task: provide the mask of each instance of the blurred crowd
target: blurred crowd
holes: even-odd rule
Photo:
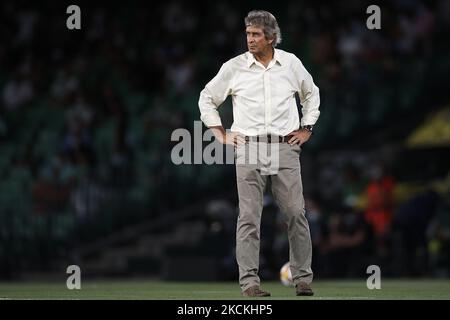
[[[253,8],[242,3],[170,1],[147,6],[81,3],[81,30],[67,30],[65,4],[4,1],[0,5],[0,209],[2,246],[0,256],[42,256],[42,246],[64,249],[74,241],[73,229],[83,225],[76,235],[87,241],[106,235],[126,225],[157,217],[163,209],[179,209],[189,203],[234,191],[233,166],[173,165],[170,160],[171,134],[175,128],[193,129],[193,120],[200,120],[197,104],[199,92],[225,61],[246,50],[243,18]],[[388,143],[402,149],[401,142],[420,119],[447,101],[446,88],[450,66],[450,2],[443,0],[430,1],[396,0],[382,5],[382,30],[367,30],[366,25],[368,2],[352,1],[329,3],[299,1],[263,2],[256,4],[270,11],[278,18],[284,41],[279,48],[295,53],[310,71],[321,91],[321,117],[305,153],[305,166],[314,169],[304,173],[305,185],[312,188],[306,205],[316,253],[316,271],[327,276],[357,275],[362,271],[353,269],[383,258],[393,275],[403,272],[405,263],[411,264],[411,273],[422,274],[423,263],[441,266],[444,255],[435,252],[448,252],[448,234],[435,219],[449,216],[448,205],[434,189],[416,194],[402,203],[395,202],[396,172],[384,172],[383,163],[374,166],[370,160],[356,163],[351,150],[358,150],[362,157]],[[272,242],[272,272],[279,266],[285,242],[276,240]],[[220,110],[225,124],[231,125],[232,111],[228,100]],[[332,149],[333,156],[347,158],[346,166],[337,167],[333,161],[322,161]],[[427,182],[445,176],[423,176],[421,180]],[[21,241],[32,244],[18,246]]]

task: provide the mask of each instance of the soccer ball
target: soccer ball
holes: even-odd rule
[[[292,277],[292,275],[289,262],[288,262],[284,264],[280,270],[280,279],[283,285],[293,287],[294,285]]]

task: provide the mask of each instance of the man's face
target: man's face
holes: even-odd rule
[[[246,28],[247,42],[249,52],[253,54],[257,54],[262,52],[266,50],[270,47],[272,46],[273,39],[267,39],[262,28],[257,26],[249,26]]]

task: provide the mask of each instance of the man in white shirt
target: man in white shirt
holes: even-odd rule
[[[275,17],[267,11],[251,11],[245,19],[248,51],[224,63],[218,74],[208,83],[200,94],[199,105],[202,120],[220,142],[234,146],[236,151],[236,171],[239,200],[239,213],[236,238],[236,256],[239,269],[239,282],[244,296],[269,296],[270,293],[261,289],[258,273],[259,267],[260,223],[263,205],[263,195],[266,182],[270,179],[274,197],[286,218],[287,229],[290,247],[290,264],[297,295],[313,295],[310,285],[313,277],[311,266],[312,249],[309,228],[305,213],[299,156],[301,151],[301,145],[310,139],[313,126],[318,119],[320,102],[319,91],[310,75],[295,55],[275,48],[281,41],[281,34]],[[217,109],[224,101],[228,95],[232,95],[233,111],[233,124],[230,132],[225,132]],[[247,152],[259,154],[257,164],[242,159]],[[295,93],[299,94],[303,115],[300,126],[299,114],[295,98]],[[273,150],[271,155],[261,154],[261,150]],[[277,163],[275,170],[271,165],[275,156]],[[276,155],[272,153],[276,143]]]

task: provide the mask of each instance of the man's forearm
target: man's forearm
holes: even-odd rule
[[[220,116],[217,110],[221,102],[219,101],[215,101],[210,91],[205,86],[205,89],[201,91],[199,101],[198,103],[200,112],[200,118],[207,127],[212,128],[210,127],[223,126],[221,121]]]
[[[223,126],[212,126],[208,128],[211,129],[216,139],[223,143],[224,139],[225,139],[226,133],[225,128],[224,130]]]

